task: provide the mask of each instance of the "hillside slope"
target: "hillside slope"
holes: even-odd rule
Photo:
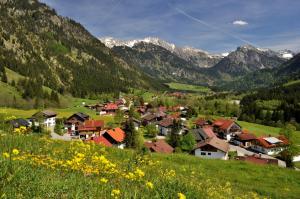
[[[272,166],[259,166],[235,161],[205,160],[182,154],[166,155],[155,154],[143,155],[130,150],[121,150],[113,148],[105,148],[80,142],[68,142],[56,141],[36,136],[0,136],[0,153],[5,155],[0,156],[0,173],[1,177],[0,184],[0,193],[9,198],[33,198],[37,197],[46,198],[179,198],[177,194],[182,194],[189,198],[209,198],[213,199],[226,198],[283,198],[298,198],[300,191],[300,172]],[[12,160],[11,164],[8,155],[10,149],[18,149],[11,153]]]
[[[84,96],[91,94],[102,92],[116,92],[122,90],[127,90],[128,87],[141,87],[148,88],[159,87],[159,85],[148,77],[136,67],[132,65],[128,65],[125,61],[116,56],[96,38],[85,29],[81,25],[70,19],[58,16],[54,10],[36,0],[2,0],[0,3],[0,67],[6,67],[25,76],[33,79],[38,77],[42,79],[44,85],[49,87],[57,91],[61,91],[69,92],[76,96]]]

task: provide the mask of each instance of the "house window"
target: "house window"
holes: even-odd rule
[[[208,153],[208,155],[211,155],[211,153]]]
[[[201,152],[201,155],[206,155],[206,153],[205,152]]]

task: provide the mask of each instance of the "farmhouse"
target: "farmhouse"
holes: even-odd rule
[[[152,141],[146,142],[144,144],[146,148],[148,148],[151,152],[164,153],[169,154],[173,153],[174,149],[173,147],[168,144],[165,140],[159,139],[161,140],[154,141],[150,142]]]
[[[82,124],[78,126],[79,137],[84,140],[90,139],[92,137],[96,136],[100,134],[100,132],[104,126],[104,121],[100,120],[87,120]]]
[[[193,133],[196,142],[199,142],[204,141],[212,137],[215,137],[216,136],[212,130],[212,128],[208,126],[206,126],[206,127],[194,129],[192,131],[192,135]]]
[[[254,134],[248,133],[243,131],[243,133],[236,135],[235,136],[233,140],[233,143],[242,147],[243,147],[247,148],[251,146],[256,139],[256,136]]]
[[[253,142],[253,146],[252,144],[251,149],[256,151],[260,153],[263,153],[269,155],[276,155],[285,150],[289,143],[289,141],[283,136],[281,135],[277,137],[260,137],[256,139]]]
[[[227,160],[228,158],[229,144],[222,140],[216,137],[212,137],[210,138],[205,140],[197,143],[197,145],[194,149],[193,151],[195,156],[203,158],[212,159],[220,159]]]
[[[80,113],[76,113],[69,117],[65,122],[65,128],[67,129],[68,133],[75,135],[78,135],[78,126],[83,124],[86,121],[90,119],[90,116],[86,114],[82,113],[78,112]]]
[[[45,126],[47,128],[54,127],[56,124],[56,118],[57,114],[53,111],[49,110],[46,110],[35,113],[31,118],[35,126],[39,126],[39,124],[41,124]]]
[[[172,130],[174,123],[174,119],[170,118],[166,118],[164,119],[158,123],[158,128],[160,136],[161,135],[167,136]],[[180,130],[179,134],[183,133]]]
[[[241,131],[241,126],[237,124],[237,123],[232,120],[224,119],[217,119],[219,120],[215,120],[212,125],[214,128],[214,132],[216,132],[220,138],[228,140],[228,141],[232,139],[232,138],[235,134],[239,134]]]
[[[116,128],[108,130],[101,132],[101,137],[109,142],[112,146],[117,146],[115,147],[122,148],[122,149],[126,146],[123,143],[126,134],[125,133],[121,128]]]

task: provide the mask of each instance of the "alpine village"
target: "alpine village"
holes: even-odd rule
[[[228,53],[214,54],[195,48],[178,46],[155,37],[132,40],[122,40],[111,37],[97,38],[79,23],[68,17],[61,16],[46,3],[55,1],[21,0],[0,0],[0,194],[0,198],[175,198],[244,199],[271,198],[300,199],[300,55],[296,51],[263,49],[248,44],[240,46]],[[188,18],[194,18],[178,10]]]

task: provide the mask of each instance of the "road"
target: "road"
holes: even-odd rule
[[[51,138],[53,139],[67,141],[71,141],[72,140],[70,135],[67,133],[63,135],[62,136],[57,134],[58,133],[51,132]]]

